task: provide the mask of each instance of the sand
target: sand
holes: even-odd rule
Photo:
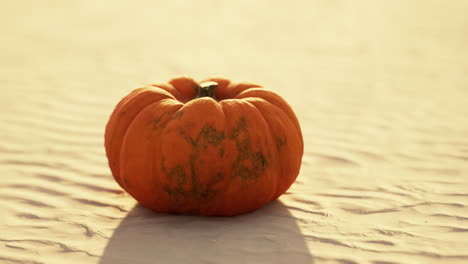
[[[209,1],[2,1],[0,14],[0,263],[104,263],[367,263],[374,264],[407,263],[468,263],[468,22],[466,1]],[[115,104],[131,90],[148,83],[165,81],[180,74],[200,79],[213,76],[256,82],[277,92],[290,102],[302,125],[306,149],[300,175],[290,190],[277,201],[253,213],[233,218],[214,218],[157,214],[142,208],[114,182],[108,167],[103,145],[104,126]]]

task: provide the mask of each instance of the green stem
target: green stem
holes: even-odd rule
[[[218,86],[218,83],[211,81],[207,82],[205,82],[200,84],[197,98],[206,97],[210,97],[214,99],[215,99],[215,90]]]

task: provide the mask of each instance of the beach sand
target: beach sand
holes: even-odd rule
[[[401,263],[468,263],[468,22],[466,1],[265,1],[30,1],[2,1],[0,12],[0,264],[67,263],[300,263],[380,264]],[[231,218],[156,214],[140,206],[116,184],[110,173],[103,145],[105,124],[116,103],[132,90],[148,83],[163,82],[182,74],[200,79],[215,76],[258,83],[282,95],[294,109],[301,123],[305,144],[305,151],[300,175],[289,191],[278,200],[253,213]]]

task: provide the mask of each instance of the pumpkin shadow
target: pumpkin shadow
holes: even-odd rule
[[[155,213],[138,205],[134,207],[117,228],[111,238],[100,260],[100,264],[133,263],[131,264],[167,263],[171,264],[186,263],[265,263],[273,264],[278,263],[287,263],[308,264],[313,263],[313,258],[308,249],[306,243],[294,218],[289,212],[286,206],[277,200],[252,213],[233,217],[207,217],[161,214]]]

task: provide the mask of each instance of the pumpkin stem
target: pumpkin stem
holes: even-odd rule
[[[197,98],[206,97],[210,97],[214,99],[215,99],[215,90],[218,86],[218,83],[211,81],[207,82],[205,82],[200,84],[198,91],[198,95]]]

